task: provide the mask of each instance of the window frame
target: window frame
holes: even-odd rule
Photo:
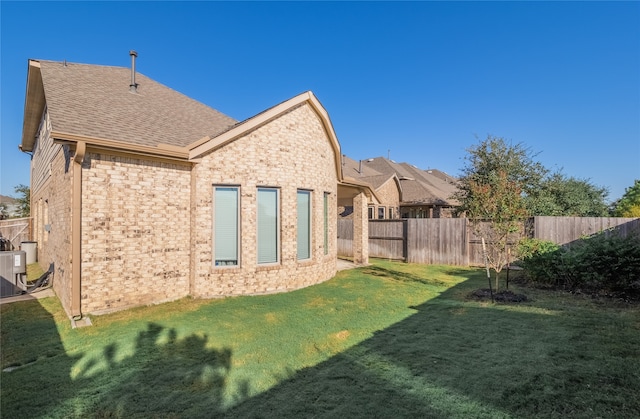
[[[281,204],[280,200],[281,192],[279,187],[259,186],[256,189],[256,264],[260,266],[280,264],[281,258]],[[260,233],[260,198],[261,192],[271,192],[275,193],[275,223],[273,223],[273,236],[268,238],[275,240],[274,246],[275,248],[275,256],[274,260],[260,261],[261,252]]]
[[[307,261],[313,259],[312,245],[313,227],[313,191],[309,189],[297,189],[296,194],[296,208],[297,212],[296,235],[296,257],[298,261]],[[308,205],[306,209],[307,211],[307,215],[306,232],[307,230],[306,245],[308,254],[304,257],[300,256],[301,251],[300,247],[301,243],[300,219],[300,201],[299,199],[301,195],[306,195]]]
[[[324,255],[329,255],[329,208],[330,192],[324,192],[323,197],[323,237]]]
[[[213,184],[212,207],[212,264],[215,269],[227,269],[240,267],[241,263],[241,204],[241,185]],[[236,257],[235,264],[218,264],[218,260],[216,257],[216,234],[218,230],[216,228],[216,219],[218,212],[216,209],[217,202],[216,197],[216,191],[219,189],[233,189],[236,193],[236,216],[235,214],[236,228],[235,236],[236,242]]]

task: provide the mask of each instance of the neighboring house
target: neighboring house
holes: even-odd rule
[[[16,199],[8,196],[0,195],[0,219],[9,218],[14,218],[20,216],[20,208],[18,203]]]
[[[39,262],[44,268],[55,263],[54,289],[68,314],[73,318],[191,296],[197,298],[280,292],[308,286],[331,278],[336,272],[337,201],[351,200],[354,211],[354,262],[367,263],[367,206],[375,197],[367,184],[343,177],[340,147],[327,112],[311,92],[301,94],[240,122],[135,72],[135,56],[132,52],[132,69],[29,59],[21,150],[31,153],[31,205]]]
[[[402,189],[398,177],[394,172],[382,173],[364,164],[362,160],[358,162],[344,155],[342,157],[342,168],[344,176],[352,178],[369,185],[375,194],[368,207],[368,213],[367,215],[369,219],[396,219],[400,218],[400,205],[402,194]],[[353,209],[348,202],[338,202],[339,215],[342,217],[349,217]]]
[[[454,216],[454,209],[458,202],[450,198],[457,189],[455,179],[443,172],[434,169],[422,170],[407,163],[398,163],[386,158],[378,157],[362,160],[358,164],[363,175],[363,180],[369,181],[373,189],[378,191],[376,180],[390,179],[393,175],[399,182],[398,190],[399,194],[399,216],[389,216],[381,217],[382,211],[377,207],[369,211],[370,218],[449,218]],[[392,208],[396,201],[387,199],[383,207]]]

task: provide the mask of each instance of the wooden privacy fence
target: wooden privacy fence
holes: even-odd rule
[[[338,229],[337,246],[337,252],[339,256],[353,257],[353,219],[338,219]]]
[[[407,220],[379,220],[373,223],[369,222],[369,256],[374,257],[380,257],[392,259],[405,259],[407,254],[408,235],[407,224]]]
[[[408,219],[408,241],[406,261],[414,263],[455,265],[460,266],[469,266],[469,235],[467,219],[463,218],[433,218],[431,219]]]
[[[0,220],[0,236],[11,241],[14,249],[19,249],[22,242],[30,240],[32,224],[32,218],[28,217],[24,218],[15,218],[3,220]]]
[[[581,238],[595,234],[599,232],[615,232],[625,237],[631,234],[640,234],[640,218],[598,217],[560,217],[540,216],[533,219],[533,237],[540,239],[552,241],[561,245],[568,245]]]
[[[481,240],[475,233],[468,219],[462,218],[429,218],[425,219],[369,220],[369,257],[396,259],[414,263],[451,265],[458,266],[483,266],[484,262]],[[624,236],[636,233],[640,238],[640,218],[574,217],[534,217],[522,224],[527,236],[551,241],[563,245],[567,245],[581,238],[603,231],[614,231]],[[339,219],[338,224],[338,256],[352,257],[353,223],[351,219]]]

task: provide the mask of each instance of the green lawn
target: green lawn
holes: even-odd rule
[[[370,267],[341,272],[329,282],[286,294],[202,301],[188,299],[91,318],[94,326],[73,330],[56,298],[1,305],[2,368],[0,401],[2,418],[225,417],[343,417],[519,417],[640,418],[640,306],[537,290],[516,288],[533,300],[518,304],[494,304],[466,299],[470,291],[487,285],[483,270],[377,261]]]

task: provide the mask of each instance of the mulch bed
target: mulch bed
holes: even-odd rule
[[[528,301],[527,296],[523,294],[516,294],[509,290],[501,290],[503,291],[494,292],[493,294],[495,302],[513,303],[517,303],[524,302]],[[491,291],[487,288],[485,289],[480,289],[476,290],[469,294],[469,298],[475,300],[482,301],[487,300],[491,300]]]

